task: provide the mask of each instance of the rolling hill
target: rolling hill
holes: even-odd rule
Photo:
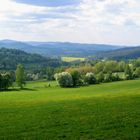
[[[103,52],[101,52],[96,55],[98,57],[96,58],[107,59],[114,59],[118,60],[127,59],[132,59],[139,58],[140,56],[140,46],[136,47],[133,47],[123,48],[111,51]]]
[[[79,57],[83,57],[95,55],[98,52],[102,51],[106,51],[115,50],[119,48],[121,48],[124,46],[103,45],[105,44],[82,44],[78,43],[60,42],[23,42],[11,40],[1,40],[0,43],[0,48],[4,47],[5,48],[11,48],[23,50],[26,52],[31,53],[36,53],[40,54],[44,56],[66,56]]]
[[[5,47],[3,48],[17,49],[22,50],[28,53],[36,53],[46,57],[63,57],[61,56],[69,57],[86,57],[93,56],[97,58],[98,59],[118,59],[116,60],[123,59],[131,59],[140,57],[140,46],[117,46],[113,45],[95,44],[82,44],[78,43],[60,42],[34,42],[36,41],[25,42],[10,40],[1,40],[0,43],[0,48]]]
[[[24,52],[24,51],[13,49],[1,48],[0,51],[0,70],[11,70],[16,68],[17,64],[21,63],[22,64],[27,68],[32,67],[40,68],[41,67],[49,66],[54,67],[61,66],[62,63],[61,60],[57,59],[44,57],[38,54],[33,54]]]

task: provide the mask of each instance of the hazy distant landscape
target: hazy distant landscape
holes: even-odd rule
[[[140,140],[140,37],[140,0],[121,0],[119,1],[107,0],[18,0],[5,0],[0,2],[0,140]]]
[[[74,57],[85,57],[83,58],[89,57],[93,57],[99,59],[108,59],[106,58],[113,59],[131,59],[140,57],[140,46],[120,46],[114,45],[96,44],[90,44],[74,43],[64,42],[66,43],[60,42],[25,42],[10,40],[1,40],[0,43],[0,48],[6,48],[17,49],[22,50],[28,53],[36,53],[41,55],[45,57],[61,57],[65,56]]]

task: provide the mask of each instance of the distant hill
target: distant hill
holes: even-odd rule
[[[78,43],[60,42],[23,42],[11,40],[1,40],[0,43],[0,48],[4,47],[5,48],[11,48],[23,50],[29,53],[36,53],[40,54],[44,56],[66,56],[83,57],[90,56],[94,55],[99,52],[102,51],[106,51],[115,50],[124,47],[124,46],[105,45],[103,44],[82,44]]]
[[[114,50],[113,51],[101,52],[96,55],[97,58],[106,59],[114,59],[118,60],[127,59],[132,59],[139,58],[140,56],[140,46],[136,46],[138,47],[131,47],[125,48]]]
[[[28,69],[29,68],[35,67],[38,68],[49,66],[54,67],[61,66],[62,64],[62,62],[61,61],[57,59],[47,58],[37,54],[33,54],[27,53],[23,51],[14,49],[1,48],[0,51],[0,70],[11,70],[16,68],[17,64],[21,63],[22,64]]]
[[[38,42],[32,41],[28,42],[24,42],[12,40],[1,40],[0,43],[0,48],[9,48],[22,50],[28,53],[36,53],[46,57],[60,57],[64,56],[73,57],[86,57],[93,56],[97,58],[106,59],[104,58],[113,59],[127,59],[136,58],[140,57],[140,46],[117,46],[113,45],[95,44],[82,44],[78,43],[60,42]]]

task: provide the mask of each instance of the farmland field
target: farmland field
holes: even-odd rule
[[[68,88],[64,89],[59,87],[54,83],[51,83],[51,87],[47,87],[47,82],[32,82],[28,83],[25,90],[18,91],[18,89],[12,91],[0,92],[0,139],[18,140],[22,139],[26,140],[56,140],[60,139],[73,140],[94,140],[98,139],[105,140],[136,140],[140,139],[140,80],[128,81],[109,83],[77,88]]]
[[[61,57],[62,61],[67,62],[80,61],[85,61],[85,58],[72,57],[62,57],[62,59]]]

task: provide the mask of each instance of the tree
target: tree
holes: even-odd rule
[[[111,82],[113,80],[112,73],[110,72],[105,75],[104,82]]]
[[[118,74],[119,73],[114,73],[112,76],[112,81],[120,81],[121,79]]]
[[[96,74],[97,74],[103,71],[104,67],[104,62],[99,62],[94,66],[94,70]]]
[[[96,75],[96,79],[97,83],[100,83],[104,81],[104,76],[103,72],[100,72],[100,73]]]
[[[103,70],[105,73],[112,72],[112,73],[118,71],[117,69],[118,63],[115,61],[106,61],[104,66],[104,70]]]
[[[86,74],[85,78],[85,82],[88,84],[96,84],[96,79],[93,73],[91,72],[90,72]]]
[[[118,71],[120,72],[124,72],[125,71],[126,63],[123,61],[122,61],[118,63]]]
[[[11,74],[7,72],[8,73],[1,74],[0,72],[0,90],[5,90],[9,88],[11,86],[12,86],[13,81],[12,78]]]
[[[17,85],[21,88],[23,88],[24,83],[25,85],[24,76],[24,69],[23,65],[19,64],[18,66],[17,64],[16,75],[16,81]]]
[[[70,73],[72,77],[73,81],[73,85],[74,87],[77,86],[81,85],[81,76],[80,72],[79,72],[76,70],[75,70]]]
[[[56,80],[61,87],[72,87],[73,85],[73,80],[71,74],[67,72],[64,72],[56,74],[54,76]]]
[[[132,70],[128,64],[127,64],[125,68],[125,79],[128,80],[133,79],[133,74]]]
[[[136,69],[133,74],[133,75],[135,78],[139,78],[140,76],[140,67],[136,68]]]

